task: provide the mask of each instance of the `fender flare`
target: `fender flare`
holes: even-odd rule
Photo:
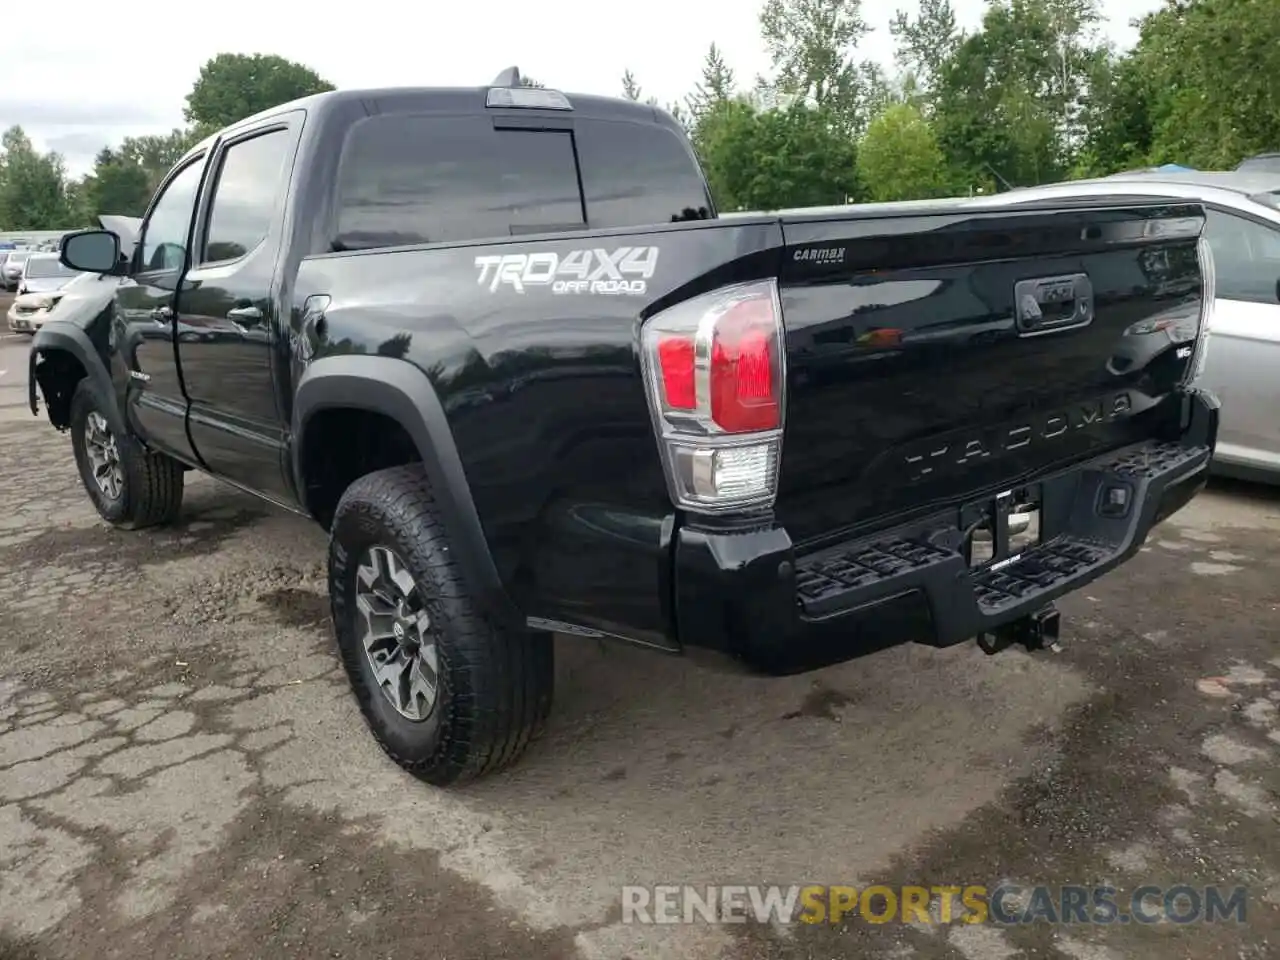
[[[29,405],[33,415],[39,416],[38,392],[40,388],[36,375],[37,361],[42,355],[55,351],[65,351],[77,360],[98,389],[108,408],[104,412],[113,431],[120,435],[127,433],[127,424],[118,403],[117,394],[105,362],[85,331],[74,323],[53,320],[43,325],[36,333],[29,348],[28,371]]]
[[[397,422],[409,434],[422,461],[435,497],[441,502],[443,519],[454,552],[470,583],[474,584],[489,611],[507,623],[523,625],[524,621],[506,591],[492,556],[444,410],[429,377],[419,368],[401,359],[371,355],[340,355],[313,360],[299,380],[292,409],[292,469],[298,491],[305,503],[305,479],[302,468],[305,431],[310,418],[322,410],[337,408],[358,409],[381,414]]]

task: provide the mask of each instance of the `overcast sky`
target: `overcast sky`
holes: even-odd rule
[[[632,69],[646,93],[666,102],[682,97],[695,84],[707,46],[716,41],[743,82],[768,69],[755,15],[764,0],[656,0],[625,6],[589,0],[486,0],[449,7],[440,0],[361,0],[351,3],[286,4],[280,0],[224,0],[214,5],[163,5],[154,11],[85,0],[56,0],[51,6],[9,6],[5,25],[40,23],[8,41],[0,61],[0,130],[21,123],[40,148],[60,150],[73,174],[86,173],[97,150],[130,134],[161,133],[181,124],[184,100],[203,62],[219,52],[273,53],[308,64],[335,85],[346,88],[404,85],[483,85],[511,63],[550,86],[577,92],[617,94],[623,69]],[[915,9],[917,0],[869,1],[863,7],[874,29],[861,46],[862,54],[889,64],[893,55],[888,23],[895,8]],[[1102,0],[1109,17],[1104,32],[1119,46],[1130,46],[1136,37],[1129,20],[1159,6],[1159,0]],[[979,23],[985,0],[954,0],[963,27]]]

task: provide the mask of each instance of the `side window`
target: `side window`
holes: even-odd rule
[[[576,136],[589,220],[592,228],[625,227],[706,218],[710,215],[707,192],[696,161],[690,151],[675,133],[664,128],[622,121],[589,121],[577,125]]]
[[[1277,284],[1280,280],[1280,231],[1248,219],[1214,210],[1207,210],[1206,235],[1214,256],[1217,295],[1222,298],[1275,304],[1278,298]]]
[[[496,129],[488,117],[443,118],[385,115],[363,121],[351,130],[343,155],[339,179],[335,249],[352,249],[401,244],[504,237],[585,227],[572,134],[566,130]]]
[[[203,158],[193,161],[168,183],[144,226],[139,265],[140,271],[160,271],[180,269],[185,261],[187,244],[203,163]]]
[[[200,262],[206,264],[237,259],[252,251],[266,238],[284,187],[285,171],[292,140],[288,130],[276,130],[231,145],[223,153],[214,192],[205,243]]]

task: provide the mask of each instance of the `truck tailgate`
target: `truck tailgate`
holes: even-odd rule
[[[776,514],[797,544],[835,538],[987,492],[997,492],[1044,472],[1153,435],[1157,407],[1187,373],[1198,317],[1202,278],[1196,248],[1204,217],[1201,206],[1173,201],[1028,209],[904,211],[900,214],[784,215],[785,257],[779,280],[787,350],[787,407]]]

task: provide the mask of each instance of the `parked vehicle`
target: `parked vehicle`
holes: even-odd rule
[[[551,633],[624,639],[669,653],[705,653],[781,673],[847,658],[889,642],[955,643],[977,636],[989,653],[1017,640],[1035,648],[1056,636],[1055,600],[1130,558],[1153,527],[1202,488],[1218,422],[1214,399],[1186,386],[1199,361],[1199,322],[1138,369],[1112,373],[1105,362],[1126,331],[1179,307],[1201,314],[1213,295],[1200,205],[1128,199],[958,211],[955,204],[838,214],[766,215],[720,221],[684,130],[667,113],[641,103],[524,87],[513,69],[488,88],[335,91],[287,104],[242,121],[201,142],[168,174],[146,214],[134,257],[122,266],[117,235],[95,230],[67,237],[61,255],[71,268],[122,277],[105,320],[45,323],[31,345],[31,406],[70,434],[81,479],[99,514],[117,526],[142,527],[178,517],[186,469],[199,469],[315,519],[329,532],[329,591],[339,649],[359,705],[376,738],[395,761],[436,785],[465,780],[513,761],[546,720],[553,690]],[[1034,508],[1040,542],[1012,550],[1007,517]],[[928,328],[929,338],[861,341],[867,330]],[[973,534],[985,528],[990,543],[976,556]]]
[[[1268,172],[1202,172],[1120,175],[1096,180],[1084,180],[1014,191],[1000,195],[995,202],[1015,204],[1061,200],[1087,195],[1112,200],[1128,199],[1149,201],[1156,196],[1200,203],[1206,210],[1205,235],[1213,251],[1216,268],[1216,299],[1210,326],[1211,336],[1200,384],[1221,399],[1221,429],[1213,463],[1215,472],[1275,483],[1280,482],[1280,348],[1280,171]],[[1141,365],[1146,354],[1163,349],[1167,331],[1196,321],[1185,309],[1180,316],[1167,316],[1142,328],[1146,335],[1126,337],[1115,361]]]
[[[16,249],[8,252],[0,271],[0,283],[6,291],[16,291],[19,286],[26,260],[32,255],[31,251],[23,249]]]
[[[8,311],[7,317],[10,330],[17,332],[32,332],[41,325],[61,298],[65,287],[80,274],[61,264],[58,254],[32,252],[26,259],[18,284],[17,294]]]
[[[32,252],[24,264],[17,291],[19,295],[55,293],[80,273],[62,264],[58,253],[48,253]]]
[[[89,324],[97,322],[98,316],[111,306],[115,287],[120,278],[109,275],[73,272],[63,286],[48,291],[21,295],[15,299],[8,312],[9,329],[15,332],[33,333],[51,318]],[[135,239],[141,223],[141,218],[110,215],[101,215],[97,218],[102,229],[114,231],[121,239],[122,257],[126,259],[132,255]],[[60,275],[69,271],[54,253],[53,258]]]
[[[1235,169],[1239,172],[1280,174],[1280,152],[1266,152],[1247,158],[1239,163]]]
[[[11,331],[33,333],[51,319],[74,319],[82,314],[90,321],[111,305],[118,278],[96,274],[76,273],[65,285],[54,291],[46,293],[30,293],[16,297],[8,312],[8,324]]]

